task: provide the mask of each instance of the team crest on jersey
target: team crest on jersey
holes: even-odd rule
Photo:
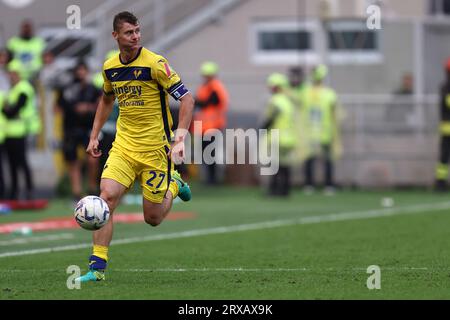
[[[141,74],[142,74],[142,70],[138,69],[135,69],[133,73],[136,79],[138,79]]]

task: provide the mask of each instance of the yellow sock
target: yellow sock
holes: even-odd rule
[[[93,255],[94,255],[100,258],[105,260],[106,262],[108,259],[108,249],[110,249],[106,246],[94,245],[93,248]]]
[[[170,185],[169,186],[169,190],[172,194],[173,195],[173,199],[175,199],[177,197],[179,190],[179,189],[178,185],[176,181],[171,181]]]

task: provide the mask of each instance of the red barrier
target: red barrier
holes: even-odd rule
[[[0,205],[4,205],[8,207],[12,210],[37,210],[44,209],[48,206],[48,202],[50,202],[46,199],[37,199],[35,200],[4,200],[0,201]]]

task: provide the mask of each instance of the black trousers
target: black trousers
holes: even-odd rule
[[[324,166],[325,178],[325,186],[334,186],[334,165],[331,154],[331,145],[322,145],[322,150]],[[306,160],[304,169],[305,171],[305,186],[316,186],[314,175],[315,171],[315,164],[319,158],[315,156],[316,157],[311,157]]]
[[[448,167],[450,160],[450,136],[445,135],[441,135],[440,140],[439,161],[436,167],[435,178],[435,186],[437,190],[442,191],[447,191],[448,187],[448,181],[447,183],[448,175]]]
[[[211,163],[213,164],[205,164],[206,168],[206,175],[207,175],[206,179],[206,183],[209,185],[213,185],[217,184],[217,167],[216,163]],[[202,139],[202,154],[204,154],[205,149],[212,143],[216,140],[214,136],[212,136],[210,141],[205,141],[205,139]],[[215,149],[211,152],[211,155],[214,159],[215,155]]]
[[[440,153],[439,160],[441,164],[449,164],[450,160],[450,136],[441,136],[440,139]]]
[[[288,196],[290,192],[291,187],[290,172],[290,168],[286,166],[280,166],[278,172],[270,177],[269,188],[269,195],[274,196]]]
[[[114,142],[115,138],[115,134],[109,133],[103,133],[103,137],[102,138],[99,142],[99,149],[101,150],[102,154],[100,157],[100,162],[99,167],[100,165],[99,176],[99,180],[100,182],[101,175],[109,155],[109,151],[111,150],[113,142]]]
[[[23,173],[25,180],[26,193],[26,197],[29,198],[32,196],[33,186],[32,176],[28,162],[26,156],[26,141],[25,137],[23,138],[7,138],[5,142],[5,148],[7,155],[10,170],[11,180],[11,189],[9,190],[8,199],[17,199],[19,195],[19,189],[18,180],[19,170]]]
[[[4,151],[4,147],[3,143],[1,144],[0,145],[0,199],[5,199],[6,194],[5,189],[5,184],[3,170]]]

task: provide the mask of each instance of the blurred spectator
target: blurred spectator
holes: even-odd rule
[[[22,69],[22,65],[16,60],[12,60],[8,65],[7,69],[11,85],[11,89],[8,93],[7,100],[2,110],[7,122],[6,129],[6,134],[5,147],[8,158],[11,176],[11,188],[8,199],[18,199],[19,195],[18,176],[19,170],[23,172],[25,176],[26,188],[25,198],[32,199],[33,185],[32,175],[27,161],[26,138],[29,133],[36,133],[34,130],[38,129],[34,121],[36,113],[35,100],[35,91],[29,82],[20,78],[20,73]]]
[[[82,163],[78,151],[80,147],[86,150],[89,140],[90,132],[94,119],[98,101],[102,92],[89,82],[89,70],[87,64],[83,61],[79,61],[73,71],[73,81],[59,90],[57,105],[63,114],[63,149],[64,157],[69,167],[69,176],[71,184],[72,195],[76,201],[82,197]],[[88,176],[88,194],[93,195],[97,194],[99,162],[97,158],[86,155]],[[84,155],[84,152],[80,154]]]
[[[24,20],[21,25],[19,36],[12,37],[7,43],[7,48],[12,54],[12,59],[17,61],[21,64],[20,74],[21,78],[33,81],[42,67],[42,54],[45,48],[45,40],[34,35],[34,30],[32,22],[29,20]]]
[[[0,92],[6,92],[8,91],[10,87],[9,78],[6,71],[6,68],[8,64],[11,60],[11,53],[6,49],[0,49]]]
[[[395,89],[394,94],[401,95],[412,95],[413,93],[414,81],[413,77],[411,73],[407,72],[402,77],[402,79],[400,87],[396,90]]]
[[[301,102],[301,98],[302,92],[307,86],[307,82],[305,81],[305,77],[304,73],[303,68],[299,67],[293,67],[289,69],[289,90],[287,91],[290,97],[297,106],[299,106]]]
[[[228,93],[224,85],[218,78],[219,67],[215,62],[207,62],[203,63],[200,70],[204,80],[203,84],[197,89],[195,101],[196,101],[195,107],[200,110],[194,115],[194,121],[201,121],[202,125],[202,151],[215,141],[214,136],[208,136],[207,131],[210,129],[224,130],[226,128],[228,103]],[[212,185],[217,184],[217,165],[215,163],[206,165],[207,171],[207,184]],[[211,157],[216,157],[214,150]]]
[[[71,80],[67,75],[69,72],[65,72],[55,64],[55,58],[54,54],[50,51],[46,51],[43,55],[43,65],[41,70],[39,74],[39,78],[40,82],[44,87],[46,89],[53,89],[57,88]]]
[[[4,92],[0,91],[0,199],[5,199],[6,194],[5,191],[5,184],[3,170],[4,143],[6,136],[6,119],[2,111],[5,103],[6,98]]]
[[[0,199],[5,199],[6,195],[5,183],[4,179],[3,168],[4,159],[5,155],[4,150],[4,144],[6,137],[6,119],[2,111],[3,107],[6,102],[6,95],[10,88],[9,78],[7,73],[6,68],[11,59],[11,54],[5,49],[0,49]]]
[[[295,111],[294,113],[294,117],[297,123],[300,124],[303,116],[302,111],[302,103],[301,99],[304,91],[309,85],[306,80],[303,68],[296,66],[289,69],[289,87],[286,91],[294,106]],[[303,135],[302,132],[303,128],[300,125],[296,125],[295,128],[296,144],[293,156],[293,160],[298,163],[301,163],[303,159],[304,153],[302,142]]]
[[[330,195],[335,193],[334,170],[334,162],[341,152],[341,148],[339,130],[337,96],[334,90],[324,85],[323,82],[328,72],[326,65],[319,65],[313,70],[312,77],[312,85],[305,88],[302,98],[304,113],[303,125],[304,127],[304,147],[306,155],[305,170],[305,193],[312,193],[316,187],[315,176],[315,164],[319,158],[322,158],[324,165],[325,181],[325,193]]]
[[[448,168],[450,160],[450,57],[446,63],[445,69],[446,79],[440,90],[440,124],[439,128],[440,140],[440,144],[439,159],[435,169],[435,187],[437,191],[448,191],[448,178],[449,170]]]
[[[277,73],[273,73],[267,80],[268,87],[272,95],[269,101],[265,114],[265,119],[261,128],[269,130],[267,137],[267,143],[271,143],[271,134],[270,130],[274,129],[279,130],[279,169],[277,173],[270,177],[269,188],[269,195],[274,196],[288,196],[291,188],[290,174],[291,176],[290,167],[293,151],[296,143],[295,128],[295,120],[294,116],[295,108],[286,91],[289,85],[288,80],[284,75]]]
[[[431,0],[429,1],[430,5],[430,13],[440,15],[440,14],[445,15],[449,15],[450,13],[450,0]]]
[[[412,99],[407,98],[413,95],[414,86],[414,82],[413,75],[407,72],[402,75],[400,86],[396,89],[393,92],[394,97],[391,105],[386,109],[385,116],[386,122],[394,122],[398,123],[401,122],[406,123],[413,113],[414,111],[414,105]]]

